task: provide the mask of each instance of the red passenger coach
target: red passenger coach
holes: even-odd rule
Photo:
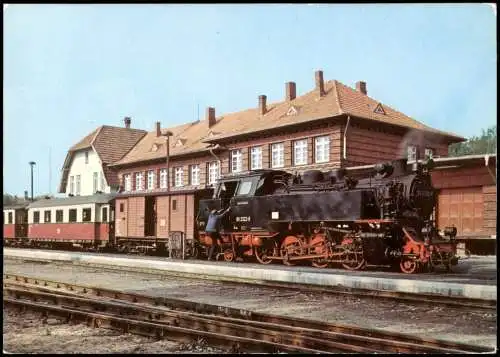
[[[28,206],[28,202],[24,204],[10,205],[3,208],[4,227],[3,232],[4,241],[4,245],[8,245],[12,243],[20,241],[27,236],[27,228],[28,224],[26,207]]]
[[[97,194],[90,196],[81,196],[41,200],[31,203],[28,207],[28,230],[29,246],[72,246],[96,249],[111,245],[114,241],[114,195],[106,194]]]

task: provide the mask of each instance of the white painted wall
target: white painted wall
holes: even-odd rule
[[[102,210],[105,206],[108,212],[107,217],[107,223],[112,222],[114,218],[110,216],[110,212],[111,208],[109,204],[102,204],[88,203],[90,204],[76,205],[70,205],[49,207],[33,208],[28,210],[28,224],[34,224],[33,220],[34,212],[36,211],[40,212],[40,219],[39,224],[48,223],[44,221],[45,214],[43,213],[46,211],[51,211],[51,223],[73,223],[69,221],[69,209],[77,209],[77,223],[82,223],[83,209],[87,208],[91,208],[91,222],[85,222],[83,223],[101,222],[102,218]],[[56,222],[56,210],[63,210],[63,222]]]
[[[73,194],[77,195],[76,191],[77,183],[77,175],[80,175],[80,196],[85,196],[94,194],[93,187],[93,176],[94,172],[98,172],[98,185],[97,190],[107,193],[110,193],[110,188],[107,183],[103,173],[102,164],[96,152],[92,149],[78,151],[74,154],[68,176],[66,191],[66,195],[70,194],[71,177],[74,177],[74,190]],[[85,156],[85,152],[88,152],[88,163],[86,163]],[[101,186],[101,176],[104,181],[104,187]]]
[[[3,210],[4,212],[4,224],[13,224],[17,223],[15,221],[16,219],[15,214],[15,210],[5,209],[7,210]],[[12,222],[10,223],[8,221],[8,214],[11,213],[12,217]]]

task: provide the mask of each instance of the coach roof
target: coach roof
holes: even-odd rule
[[[77,196],[60,198],[42,199],[31,203],[28,207],[29,209],[38,208],[48,207],[65,206],[73,205],[92,204],[104,204],[108,203],[115,198],[116,194],[93,194],[95,195],[83,196]]]

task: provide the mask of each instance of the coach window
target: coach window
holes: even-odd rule
[[[174,199],[172,201],[172,210],[175,211],[177,210],[177,201],[178,200]]]
[[[51,212],[50,210],[46,210],[45,212],[44,210],[44,223],[51,223]]]
[[[107,222],[108,218],[108,209],[107,207],[103,207],[102,210],[102,222]]]
[[[76,222],[77,220],[77,210],[75,209],[70,209],[69,212],[69,222]]]
[[[33,222],[35,223],[39,223],[40,219],[40,212],[38,211],[34,211],[33,214]]]
[[[120,213],[124,212],[124,203],[120,203]]]
[[[8,223],[11,224],[13,223],[13,214],[14,213],[10,212],[8,214]]]
[[[59,223],[63,222],[63,210],[56,210],[56,222]]]
[[[82,221],[85,222],[90,222],[91,220],[91,208],[86,208],[82,210]]]

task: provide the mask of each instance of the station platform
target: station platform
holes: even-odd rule
[[[474,256],[462,261],[448,273],[444,272],[426,273],[411,275],[378,270],[369,270],[355,272],[339,269],[321,269],[303,266],[297,266],[291,267],[278,264],[266,265],[247,263],[209,262],[200,260],[179,260],[163,257],[141,256],[128,256],[113,254],[68,252],[60,251],[3,248],[4,258],[14,258],[34,260],[44,260],[118,266],[173,272],[182,274],[219,276],[240,281],[244,280],[268,282],[305,284],[329,287],[337,287],[421,294],[432,294],[444,296],[463,297],[475,299],[497,300],[497,265],[495,256]]]

